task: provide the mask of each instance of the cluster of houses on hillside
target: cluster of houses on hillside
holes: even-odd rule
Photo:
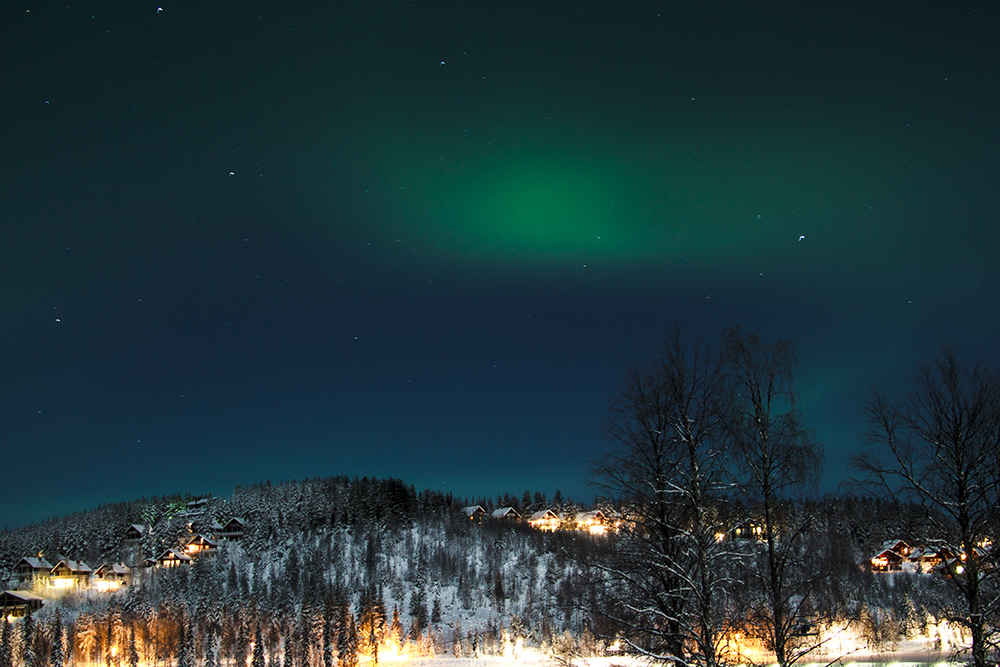
[[[110,592],[129,584],[138,572],[189,565],[199,558],[212,553],[223,543],[242,539],[248,527],[243,519],[234,516],[226,523],[210,522],[205,533],[192,532],[193,523],[188,524],[188,535],[177,547],[165,549],[151,558],[146,550],[153,541],[151,528],[138,524],[129,525],[122,537],[121,549],[125,562],[106,562],[95,568],[80,560],[57,557],[54,564],[42,554],[24,557],[13,567],[12,590],[0,592],[0,615],[14,617],[30,614],[41,607],[47,598],[53,598],[75,591]],[[479,505],[462,508],[463,514],[477,524],[485,521],[517,521],[541,531],[580,531],[595,535],[602,535],[618,531],[624,522],[621,516],[600,510],[577,512],[560,512],[550,509],[535,512],[524,518],[514,507],[501,507],[489,512]],[[905,572],[962,574],[967,554],[944,545],[914,546],[902,540],[891,540],[882,544],[865,564],[875,573]],[[745,521],[718,535],[718,539],[761,540],[761,527],[751,521]],[[182,514],[188,519],[204,513],[205,499],[190,502]],[[970,557],[983,554],[990,544],[982,544]]]
[[[869,561],[872,572],[880,573],[901,572],[922,573],[950,573],[961,574],[965,568],[964,563],[968,557],[966,553],[944,544],[939,544],[928,546],[914,546],[902,540],[889,540],[881,544]],[[989,543],[982,543],[973,550],[972,558],[981,557],[989,547]]]
[[[618,517],[611,518],[600,510],[572,513],[561,512],[557,513],[552,509],[535,512],[526,518],[527,524],[536,529],[545,531],[568,530],[584,531],[594,535],[602,535],[617,529]],[[476,505],[463,508],[463,512],[469,519],[478,523],[487,517],[494,520],[525,521],[524,517],[512,507],[503,507],[496,509],[489,513],[481,506]]]
[[[59,597],[70,592],[81,591],[112,592],[130,583],[135,573],[152,568],[167,568],[190,564],[200,556],[214,552],[222,542],[241,540],[246,529],[246,522],[240,518],[232,518],[225,524],[211,523],[211,534],[190,534],[180,548],[164,550],[154,557],[133,558],[131,563],[107,561],[94,569],[84,561],[59,557],[54,565],[44,554],[23,557],[14,566],[12,572],[15,590],[7,590],[0,594],[0,615],[17,617],[29,614],[41,607],[45,599]],[[148,527],[133,523],[126,530],[121,540],[122,553],[141,553],[150,531]]]

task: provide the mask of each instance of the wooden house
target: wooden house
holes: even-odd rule
[[[909,558],[912,549],[904,540],[890,540],[882,543],[873,556],[869,559],[872,572],[899,572],[911,565]]]
[[[168,568],[184,565],[190,565],[193,559],[185,554],[168,549],[155,559],[158,566]]]
[[[13,571],[14,575],[22,582],[43,582],[47,581],[53,566],[42,556],[40,555],[36,557],[24,557],[14,566]]]
[[[68,559],[62,559],[50,570],[51,585],[53,588],[64,589],[73,589],[89,586],[90,578],[92,570],[85,562]]]
[[[517,520],[521,518],[519,513],[512,507],[503,507],[494,510],[490,516],[493,519],[498,519]]]
[[[215,534],[215,539],[220,540],[233,541],[237,541],[243,538],[246,528],[246,524],[244,520],[240,518],[235,517],[230,519],[227,523],[223,525],[222,530]]]
[[[756,521],[748,519],[737,524],[729,531],[729,538],[737,540],[749,540],[760,541],[764,539],[764,526],[760,523]]]
[[[216,541],[201,534],[196,534],[188,541],[184,547],[184,553],[189,556],[196,557],[202,554],[214,552],[218,545]]]
[[[594,510],[576,514],[576,528],[594,535],[604,535],[609,529],[610,523],[606,515],[600,510]]]
[[[94,571],[92,580],[96,589],[100,591],[114,591],[125,585],[129,582],[131,575],[131,569],[123,563],[113,563],[109,562],[103,564]]]
[[[475,506],[463,507],[462,512],[472,521],[479,523],[486,514],[486,510],[482,507],[476,504]]]
[[[551,510],[544,510],[533,513],[528,520],[529,525],[539,530],[553,531],[559,529],[562,523],[559,516]]]
[[[37,595],[24,591],[7,590],[0,593],[0,616],[18,618],[29,615],[40,609],[44,603],[44,599]]]
[[[123,536],[123,543],[128,544],[134,544],[140,542],[146,533],[146,527],[140,524],[131,524],[126,530]]]

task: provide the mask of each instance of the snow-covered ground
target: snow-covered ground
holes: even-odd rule
[[[443,667],[568,667],[566,663],[558,661],[538,649],[532,648],[524,648],[514,657],[489,656],[457,658],[446,654],[430,657],[401,658],[387,661],[380,660],[380,664],[386,667]],[[573,658],[572,667],[645,667],[648,663],[639,659],[624,657],[607,657]]]
[[[836,656],[819,661],[801,663],[801,667],[827,667],[832,663],[849,664],[854,667],[956,667],[961,663],[948,661],[948,656],[930,649],[925,641],[908,641],[900,644],[896,651],[885,653],[860,650],[837,661]],[[515,657],[488,656],[455,658],[447,653],[433,657],[403,658],[379,662],[388,667],[466,667],[571,667],[566,664],[535,648],[525,648]],[[649,667],[650,663],[642,658],[628,656],[573,658],[572,667]]]

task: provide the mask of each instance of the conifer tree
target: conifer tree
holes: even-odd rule
[[[358,646],[357,629],[353,615],[346,604],[342,606],[340,625],[338,629],[338,638],[337,645],[340,667],[356,667],[358,660]]]
[[[0,631],[0,667],[11,667],[12,663],[11,659],[12,655],[11,648],[11,627],[6,615],[4,615],[3,620],[2,631]]]
[[[191,667],[191,662],[189,654],[188,630],[185,618],[182,615],[179,625],[178,650],[177,667]]]
[[[299,625],[298,634],[299,642],[298,653],[299,663],[301,667],[310,667],[310,649],[312,642],[312,637],[311,624],[306,610],[303,610],[299,620]]]
[[[63,628],[61,619],[61,615],[57,612],[53,628],[51,659],[51,667],[63,667],[65,660],[65,656],[63,646]]]
[[[258,622],[255,632],[253,652],[252,655],[252,667],[265,667],[264,648],[264,640],[260,622]]]
[[[139,661],[139,657],[135,640],[135,630],[133,625],[130,629],[129,641],[127,655],[127,659],[129,667],[138,667]],[[207,662],[207,667],[218,667],[211,662]],[[209,642],[207,651],[211,651],[211,640]]]
[[[248,648],[247,644],[246,627],[242,615],[236,614],[233,624],[233,628],[236,635],[235,648],[234,653],[235,667],[246,667]]]
[[[395,645],[397,650],[401,650],[403,643],[404,631],[401,622],[398,607],[394,605],[392,620],[389,631],[389,642]]]
[[[441,602],[439,596],[435,596],[432,607],[431,618],[431,624],[439,624],[442,619],[442,611]]]
[[[36,656],[34,652],[35,622],[32,616],[29,614],[23,618],[21,630],[21,660],[23,667],[36,667]]]
[[[334,623],[333,619],[329,618],[330,614],[329,610],[322,626],[323,634],[323,667],[333,667],[334,628]]]

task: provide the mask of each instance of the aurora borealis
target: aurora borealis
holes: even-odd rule
[[[998,84],[997,10],[990,4],[626,3],[190,3],[21,3],[3,9],[0,159],[0,433],[8,476],[0,501],[0,526],[23,523],[105,502],[175,492],[226,494],[234,485],[328,474],[391,476],[470,498],[538,490],[586,498],[587,462],[602,448],[596,430],[626,364],[651,359],[667,327],[677,320],[691,336],[715,337],[732,322],[769,340],[795,340],[804,418],[827,448],[823,492],[835,491],[864,426],[859,412],[871,384],[901,390],[916,366],[953,341],[968,361],[997,362]]]

